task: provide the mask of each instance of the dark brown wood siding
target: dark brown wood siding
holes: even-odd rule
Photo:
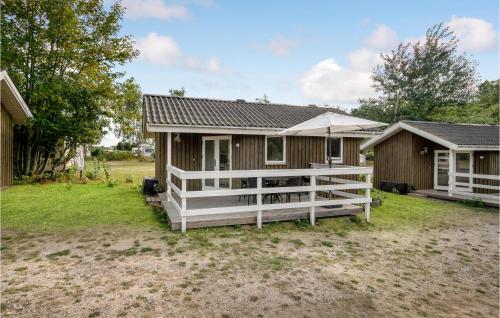
[[[407,183],[409,187],[414,187],[417,189],[428,189],[433,188],[434,154],[434,150],[447,149],[442,146],[405,130],[402,130],[374,147],[374,185],[379,189],[381,181],[390,181]],[[427,152],[423,151],[427,148]]]
[[[324,138],[318,137],[308,137],[286,136],[286,164],[265,165],[265,136],[253,135],[232,135],[232,170],[239,170],[277,169],[293,169],[308,168],[310,163],[325,162],[325,143]],[[358,149],[358,158],[359,156],[359,147]],[[239,143],[239,147],[235,146]]]
[[[412,139],[412,133],[403,130],[390,137],[384,141],[378,144],[374,148],[374,183],[375,187],[379,188],[382,181],[387,181],[402,182],[412,184],[411,165]]]
[[[13,177],[13,121],[10,115],[0,103],[0,132],[1,136],[0,147],[0,188],[12,185]]]
[[[359,166],[360,162],[360,149],[361,139],[359,138],[343,138],[343,148],[344,146],[343,155],[343,164],[348,165],[355,166]]]
[[[232,159],[231,166],[232,170],[284,169],[291,169],[308,168],[310,163],[325,163],[325,139],[322,137],[286,136],[286,164],[270,165],[265,165],[265,136],[257,135],[232,135]],[[180,142],[174,141],[176,134],[172,134],[172,164],[184,170],[191,171],[202,171],[202,134],[179,134]],[[160,180],[165,180],[166,176],[167,148],[167,133],[155,133],[156,148],[155,152],[156,156],[155,167],[156,177]],[[350,165],[359,165],[359,149],[361,138],[343,138],[343,164]],[[198,180],[188,182],[188,190],[198,190],[202,186]]]
[[[473,165],[475,174],[498,175],[500,174],[499,162],[500,158],[500,152],[494,151],[475,151],[474,154],[474,161]],[[494,180],[479,179],[475,179],[473,183],[480,184],[499,186],[499,182]],[[474,189],[474,192],[481,193],[498,193],[498,191],[489,189]]]
[[[166,180],[166,175],[167,153],[167,134],[163,133],[155,133],[155,178],[159,180],[159,183],[163,186],[165,186]]]
[[[434,142],[412,133],[412,151],[411,155],[412,161],[411,165],[412,169],[412,182],[408,185],[413,186],[417,189],[432,189],[434,186],[434,160],[435,150],[446,150],[447,148]],[[423,149],[428,149],[426,154]]]

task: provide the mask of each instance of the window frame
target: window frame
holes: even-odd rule
[[[286,164],[286,158],[287,153],[286,144],[286,136],[276,135],[267,135],[266,134],[265,139],[265,165],[267,165]],[[282,138],[283,142],[283,160],[279,161],[268,160],[267,152],[268,138]]]
[[[332,163],[343,163],[343,148],[344,150],[343,144],[344,138],[342,137],[332,137],[333,140],[333,138],[340,139],[340,157],[332,157]],[[325,163],[328,163],[328,137],[325,137],[324,146],[325,144]]]

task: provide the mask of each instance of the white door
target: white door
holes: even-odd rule
[[[448,186],[449,176],[448,174],[449,170],[449,151],[445,150],[436,150],[434,154],[435,154],[434,159],[434,189],[439,190],[448,190]]]
[[[449,150],[435,150],[434,169],[434,189],[441,190],[448,190],[449,180]],[[462,173],[471,175],[473,171],[473,152],[455,152],[454,171],[457,173]],[[472,184],[473,180],[471,176],[457,176],[455,180],[455,189],[459,191],[472,191]]]
[[[473,170],[473,152],[456,152],[455,163],[455,173],[462,173],[470,175],[468,176],[457,176],[455,181],[456,183],[455,188],[460,191],[472,192],[472,186],[473,180],[472,176]]]
[[[203,137],[202,154],[202,171],[220,171],[231,170],[231,136],[211,136],[209,137]],[[203,189],[211,189],[230,188],[231,184],[231,180],[228,178],[222,178],[220,179],[203,179],[202,181]]]

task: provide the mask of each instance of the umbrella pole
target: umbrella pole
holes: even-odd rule
[[[328,148],[328,158],[329,168],[332,168],[331,151],[331,130],[329,126],[328,128],[328,142],[327,146]]]
[[[329,169],[333,168],[332,167],[331,152],[331,130],[329,126],[328,128],[328,138],[327,143],[328,159]],[[329,186],[331,183],[331,175],[329,175]],[[331,201],[331,190],[329,190],[329,198]]]

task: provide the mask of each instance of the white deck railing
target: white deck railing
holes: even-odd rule
[[[364,204],[366,222],[370,221],[370,206],[371,200],[370,191],[372,187],[371,178],[373,171],[373,167],[343,167],[312,169],[291,169],[257,170],[205,171],[185,171],[174,166],[167,164],[167,197],[181,217],[181,226],[182,232],[186,231],[187,217],[193,216],[210,215],[229,213],[236,213],[255,212],[257,227],[262,228],[262,212],[296,208],[309,208],[310,222],[313,226],[315,222],[315,211],[316,207],[333,205]],[[257,188],[204,190],[188,191],[187,186],[187,180],[224,179],[244,179],[247,178],[257,178]],[[256,195],[256,204],[243,206],[219,207],[188,209],[187,200],[191,198],[205,198],[227,196],[239,196],[242,195]],[[263,202],[263,195],[279,193],[295,193],[298,192],[307,192],[309,196],[309,201],[269,204]],[[310,177],[310,185],[275,187],[263,187],[263,178],[278,177]],[[316,192],[327,192],[343,198],[316,200]],[[351,180],[340,177],[344,175],[365,175],[365,181]],[[178,178],[181,184],[180,189],[172,180],[172,175]],[[365,190],[362,195],[342,190]],[[172,191],[180,198],[179,202],[174,198]],[[317,184],[320,180],[324,184]]]
[[[462,173],[454,172],[451,178],[453,181],[448,191],[450,196],[453,196],[453,194],[457,194],[480,198],[491,199],[499,199],[500,185],[500,175],[490,175],[480,174]],[[473,191],[473,189],[478,189],[493,190],[497,193],[478,193]],[[457,182],[456,179],[458,177],[462,177],[469,178],[469,183],[461,182]],[[491,184],[485,184],[484,180],[489,180],[497,181],[497,185]],[[483,183],[476,183],[476,180],[483,180]],[[470,191],[465,190],[470,188]]]

